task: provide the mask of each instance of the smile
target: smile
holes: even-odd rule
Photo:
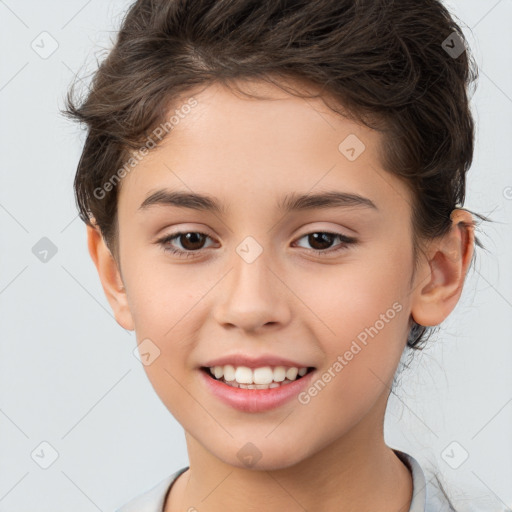
[[[280,406],[297,397],[301,391],[309,385],[315,373],[315,367],[304,367],[300,368],[294,367],[287,368],[281,367],[264,367],[252,369],[245,367],[234,367],[229,364],[224,367],[201,367],[200,372],[202,381],[209,393],[225,404],[244,412],[256,413],[266,411]],[[227,377],[232,380],[225,380],[224,368],[231,366],[227,371]],[[238,382],[239,379],[247,381],[252,380],[250,383]],[[279,381],[273,381],[276,376]],[[294,379],[288,379],[288,375]],[[265,383],[260,382],[265,379]]]

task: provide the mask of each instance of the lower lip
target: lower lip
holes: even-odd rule
[[[228,385],[209,376],[205,371],[199,370],[206,385],[211,392],[222,401],[234,408],[244,412],[262,412],[276,408],[297,397],[299,393],[309,386],[309,385],[316,370],[311,371],[298,380],[281,386],[276,388],[260,389],[250,389],[236,388]]]

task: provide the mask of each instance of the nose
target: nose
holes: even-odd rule
[[[291,297],[287,288],[283,283],[283,278],[272,264],[264,251],[255,260],[249,263],[237,254],[233,257],[233,265],[230,272],[219,284],[214,316],[217,322],[225,327],[237,327],[245,331],[257,331],[267,326],[273,325],[282,327],[290,321],[291,314],[289,302]]]

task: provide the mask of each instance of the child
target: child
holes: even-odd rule
[[[137,0],[127,12],[114,47],[95,75],[88,95],[80,105],[69,95],[67,113],[88,126],[88,135],[76,175],[75,190],[81,217],[87,224],[89,250],[118,324],[135,332],[146,373],[161,400],[185,430],[190,466],[180,469],[118,510],[158,512],[243,510],[425,512],[456,510],[444,491],[428,479],[413,456],[385,445],[382,424],[391,387],[403,350],[422,348],[430,327],[440,324],[457,305],[474,253],[474,219],[464,208],[465,175],[472,161],[474,128],[467,92],[477,73],[460,29],[439,0]]]

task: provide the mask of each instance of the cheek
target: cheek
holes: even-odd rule
[[[202,316],[204,311],[205,297],[218,280],[215,275],[211,276],[211,272],[199,275],[197,270],[193,270],[192,266],[159,264],[144,265],[134,257],[133,262],[126,264],[127,281],[126,285],[128,301],[134,322],[138,343],[148,339],[156,346],[155,350],[159,355],[150,365],[143,365],[147,375],[155,390],[173,414],[179,414],[179,410],[183,403],[187,401],[187,394],[183,392],[181,385],[191,377],[190,371],[193,363],[190,356],[197,342],[199,330],[204,319]]]
[[[313,389],[307,390],[308,396],[303,397],[303,404],[311,400],[310,407],[305,409],[312,420],[322,418],[333,423],[334,435],[341,430],[348,429],[368,414],[378,401],[386,404],[382,394],[387,395],[404,347],[407,321],[407,309],[400,296],[390,284],[396,284],[396,276],[380,272],[360,274],[354,272],[344,280],[342,275],[338,280],[321,281],[330,285],[323,288],[324,293],[319,295],[314,303],[315,313],[324,323],[315,320],[315,336],[326,355]]]
[[[145,336],[166,339],[173,331],[169,332],[206,293],[211,286],[208,282],[208,275],[204,275],[205,279],[197,280],[197,271],[193,270],[192,265],[176,265],[166,264],[159,258],[159,263],[146,261],[144,255],[137,256],[136,248],[132,251],[130,259],[125,265],[125,279],[128,302],[135,324],[135,328],[138,334]]]
[[[336,341],[355,338],[366,329],[376,324],[382,339],[392,337],[393,333],[401,332],[398,324],[405,322],[404,315],[397,314],[407,309],[409,298],[408,283],[410,272],[406,262],[396,260],[396,250],[384,253],[370,261],[354,258],[343,262],[293,277],[293,288],[296,295],[302,299],[303,305],[297,304],[311,321],[311,325],[318,325],[319,339]]]
[[[311,274],[297,289],[297,295],[305,298],[306,304],[311,305],[311,310],[305,310],[309,325],[315,325],[315,337],[319,340],[326,355],[326,369],[340,363],[332,371],[338,375],[343,375],[340,391],[348,397],[361,396],[367,386],[368,397],[372,395],[371,389],[381,389],[384,385],[379,379],[386,382],[393,376],[405,345],[410,307],[407,287],[411,270],[396,247],[382,252],[380,257],[370,262],[355,259],[339,266],[326,267],[322,273]]]
[[[188,365],[195,342],[195,324],[191,323],[195,311],[194,307],[207,290],[199,289],[196,294],[192,293],[191,280],[185,276],[182,267],[172,269],[167,265],[158,266],[149,265],[145,268],[137,264],[137,271],[132,270],[131,276],[126,285],[129,305],[133,316],[138,343],[150,341],[149,346],[158,356],[148,364],[144,364],[144,369],[152,387],[173,416],[182,421],[191,397],[184,389],[185,382],[190,378]]]

